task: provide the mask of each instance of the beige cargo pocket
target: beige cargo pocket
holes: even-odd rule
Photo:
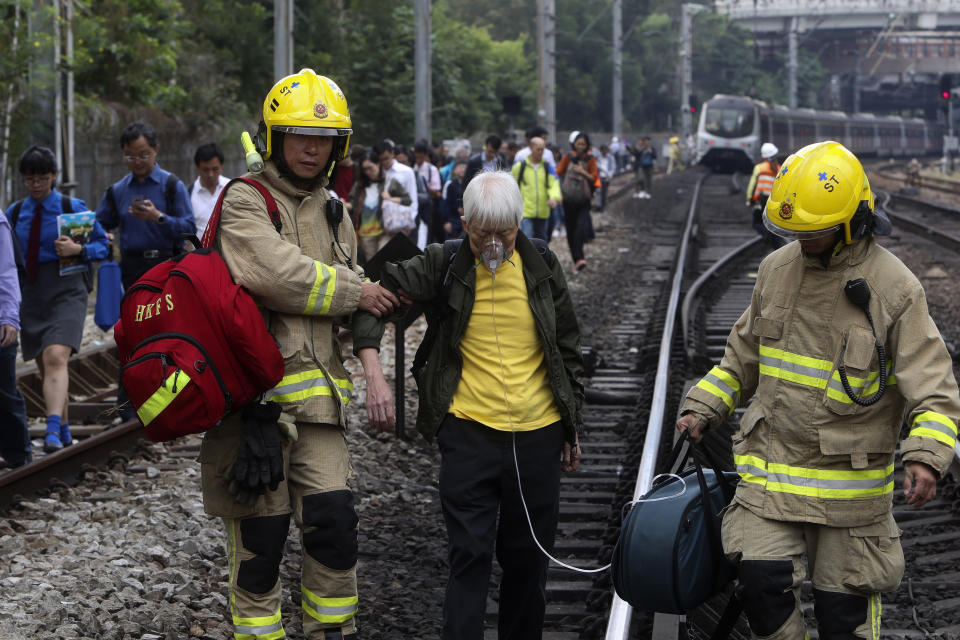
[[[229,481],[228,472],[232,472],[232,467],[242,442],[242,427],[238,413],[225,419],[223,423],[207,432],[204,436],[198,458],[201,464],[201,482],[204,510],[208,515],[216,517],[239,518],[248,517],[257,514],[257,505],[250,506],[238,504],[227,491]]]
[[[876,357],[875,338],[870,330],[859,326],[855,326],[850,328],[844,336],[838,353],[834,359],[834,364],[823,395],[823,405],[833,413],[839,415],[850,415],[859,411],[861,407],[850,399],[843,387],[839,374],[839,365],[843,365],[852,390],[856,396],[867,397],[873,394],[867,392],[877,379],[879,367]],[[872,362],[874,376],[870,378]]]
[[[782,320],[761,316],[755,318],[752,332],[755,336],[767,338],[773,340],[777,340],[782,339],[784,322]]]
[[[744,413],[740,421],[738,430],[732,435],[732,446],[734,455],[742,455],[746,447],[745,443],[748,437],[756,427],[764,418],[763,412],[758,407],[751,405]]]
[[[869,525],[849,528],[850,548],[844,559],[847,570],[844,579],[844,586],[864,594],[895,591],[898,587],[904,572],[905,562],[900,540],[901,532],[892,515],[888,515],[885,521]]]

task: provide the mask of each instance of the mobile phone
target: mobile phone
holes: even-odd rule
[[[145,199],[142,194],[136,194],[132,196],[131,203],[134,206],[142,206]]]

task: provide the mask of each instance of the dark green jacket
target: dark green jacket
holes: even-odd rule
[[[415,372],[419,393],[418,429],[428,440],[433,438],[447,413],[461,377],[463,362],[458,346],[468,326],[475,296],[476,262],[468,242],[464,241],[451,262],[445,261],[443,244],[429,244],[424,254],[400,263],[385,265],[380,284],[393,292],[402,289],[425,307],[428,319],[437,335],[422,371]],[[582,373],[582,357],[579,328],[561,266],[555,256],[543,244],[545,256],[522,232],[517,232],[516,251],[520,254],[532,312],[543,349],[548,378],[564,428],[566,440],[572,443],[581,424],[581,410],[584,394],[578,378]],[[378,349],[386,321],[360,310],[353,315],[354,352],[370,347]],[[444,281],[449,266],[451,275],[447,305],[442,305]]]

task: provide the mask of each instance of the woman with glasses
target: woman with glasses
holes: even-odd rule
[[[65,213],[88,211],[85,201],[60,194],[54,187],[58,169],[54,153],[48,148],[32,146],[21,155],[19,169],[30,196],[10,206],[6,212],[13,230],[21,273],[22,303],[20,313],[23,360],[35,359],[41,375],[47,420],[43,451],[54,452],[72,442],[68,424],[68,358],[80,349],[88,301],[89,271],[74,271],[61,275],[61,259],[75,257],[86,263],[104,259],[107,254],[107,237],[102,227],[94,221],[90,242],[81,245],[59,231],[58,216]]]

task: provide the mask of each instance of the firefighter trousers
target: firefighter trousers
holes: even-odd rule
[[[805,554],[812,583],[819,636],[822,640],[836,640],[854,638],[879,640],[881,610],[880,593],[895,590],[898,586],[904,570],[904,559],[899,538],[900,532],[890,513],[885,521],[861,527],[832,527],[801,522],[778,521],[761,517],[735,501],[724,514],[722,526],[723,547],[726,554],[739,567],[738,588],[753,637],[774,640],[800,640],[806,637],[806,629],[800,607],[800,586],[807,573],[803,561]]]
[[[327,633],[337,631],[346,636],[355,633],[355,615],[358,605],[356,574],[358,521],[352,493],[346,484],[351,473],[346,443],[342,429],[334,425],[311,423],[297,423],[297,440],[285,438],[284,459],[284,480],[276,490],[261,497],[253,507],[238,505],[226,491],[229,470],[242,440],[242,431],[237,415],[206,433],[201,453],[204,504],[207,514],[222,517],[226,532],[229,569],[229,605],[236,640],[272,640],[285,637],[281,619],[281,590],[280,569],[291,517],[299,530],[303,552],[300,588],[305,638],[324,639]]]

